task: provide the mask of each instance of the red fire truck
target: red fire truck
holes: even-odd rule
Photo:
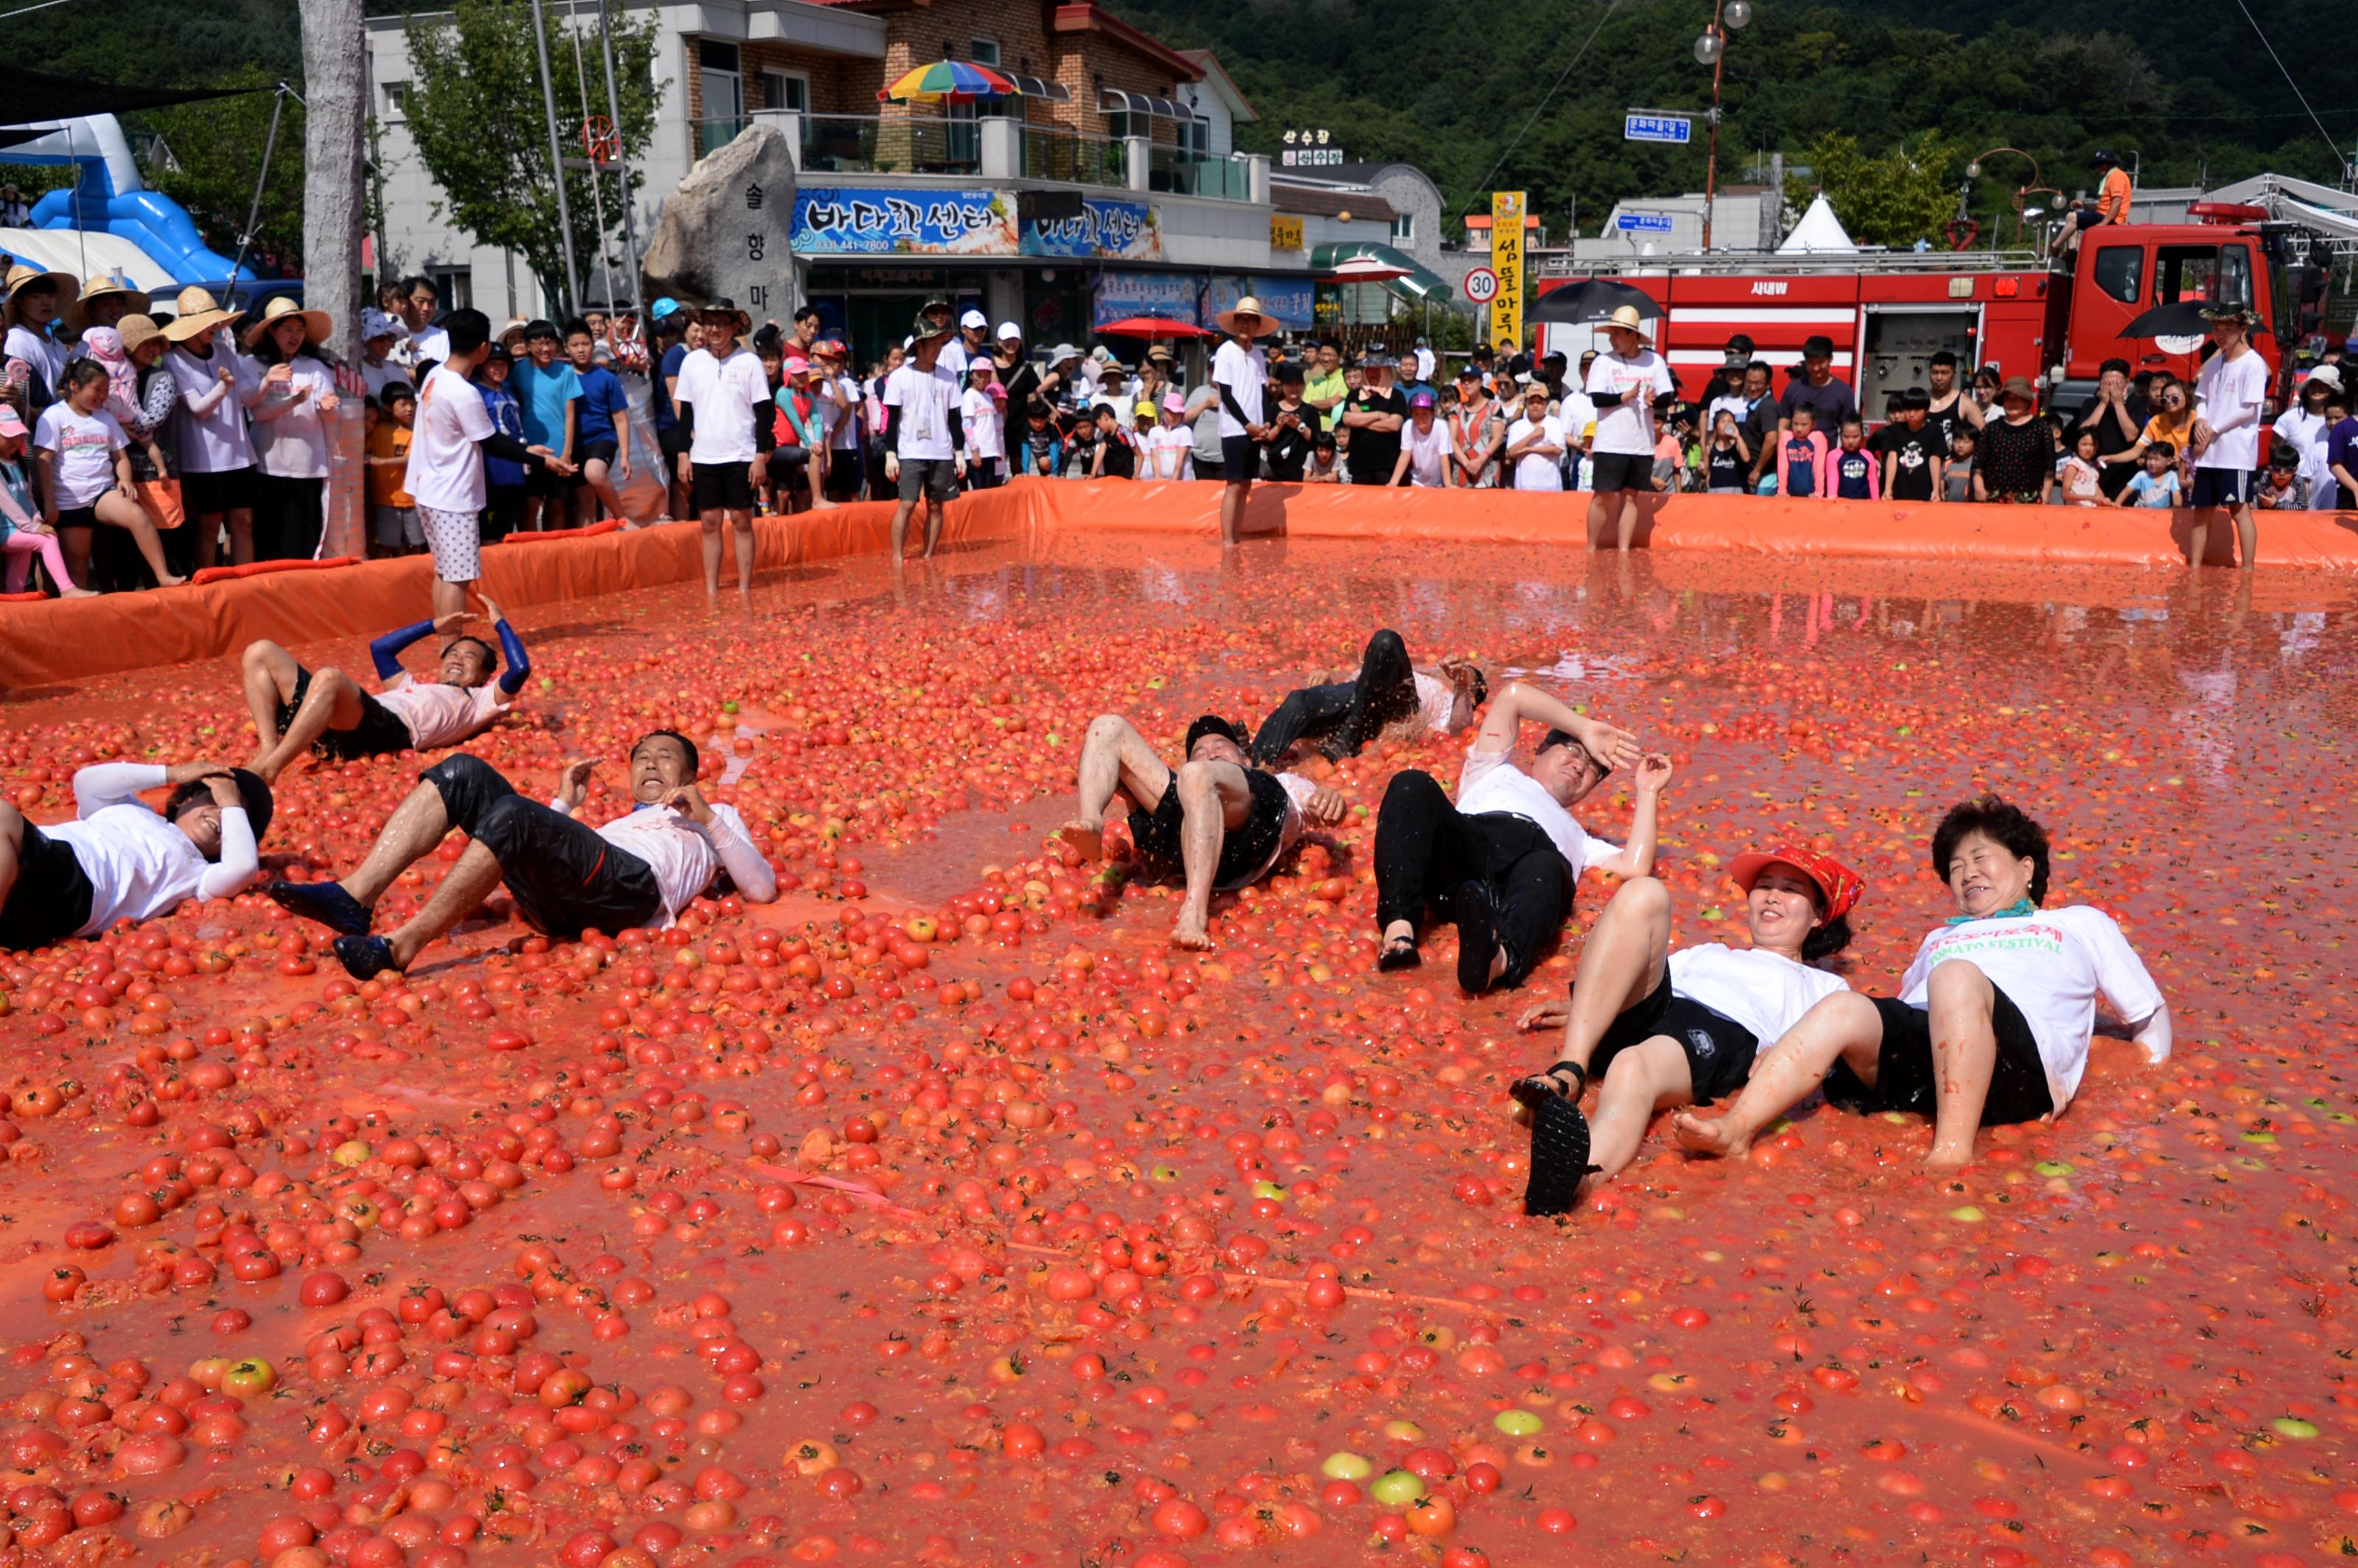
[[[1735,334],[1752,339],[1755,357],[1781,367],[1798,363],[1805,341],[1823,334],[1834,343],[1834,374],[1852,383],[1870,421],[1883,419],[1890,394],[1926,384],[1929,359],[1943,349],[1957,355],[1962,385],[1981,364],[2031,378],[2065,409],[2083,402],[2108,358],[2193,377],[2200,367],[2202,338],[2123,340],[2120,330],[2145,309],[2187,298],[2250,304],[2266,327],[2253,341],[2270,365],[2272,394],[2282,399],[2294,327],[2295,268],[2309,263],[2309,233],[2253,206],[2195,204],[2192,223],[2103,225],[2083,232],[2074,255],[2051,263],[2024,252],[1649,256],[1602,267],[1588,264],[1533,278],[1538,292],[1602,276],[1641,288],[1664,308],[1653,335],[1686,398],[1699,400]],[[1585,348],[1604,348],[1601,328],[1546,325],[1540,329],[1541,351],[1561,351],[1575,361]]]

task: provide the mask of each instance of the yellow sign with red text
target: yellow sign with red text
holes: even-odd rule
[[[1524,293],[1524,252],[1526,192],[1493,192],[1490,235],[1491,254],[1489,267],[1498,278],[1497,290],[1489,303],[1490,340],[1496,349],[1510,353],[1520,350]]]

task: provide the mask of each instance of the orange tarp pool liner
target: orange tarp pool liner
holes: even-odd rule
[[[257,637],[297,643],[377,631],[416,618],[428,600],[430,563],[418,556],[319,572],[268,572],[166,591],[0,605],[0,684],[15,690],[117,671],[231,655]],[[2188,515],[2103,508],[1930,504],[1682,495],[1647,501],[1637,542],[1651,551],[1744,551],[1789,557],[1820,557],[2054,565],[2110,563],[2180,572]],[[1585,547],[1589,495],[1257,484],[1248,511],[1247,533],[1311,538],[1424,539]],[[1158,532],[1210,535],[1217,532],[1220,487],[1212,483],[1024,481],[955,502],[946,528],[950,539],[1052,538],[1058,533]],[[485,551],[484,589],[512,607],[567,600],[697,579],[702,569],[695,524],[671,524],[629,531],[597,525],[539,549]],[[766,569],[885,548],[892,508],[871,502],[789,518],[757,519],[758,565]],[[2358,571],[2358,513],[2263,513],[2258,527],[2263,567]],[[2232,546],[2233,527],[2214,525],[2210,543],[2214,561]]]

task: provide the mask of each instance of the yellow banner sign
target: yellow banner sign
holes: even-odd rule
[[[1491,254],[1489,268],[1498,277],[1498,288],[1489,304],[1491,342],[1496,349],[1510,354],[1521,348],[1522,314],[1525,292],[1524,251],[1525,192],[1494,192],[1491,211]]]
[[[1270,245],[1272,250],[1288,251],[1299,251],[1304,248],[1303,221],[1299,217],[1273,215],[1270,219]]]

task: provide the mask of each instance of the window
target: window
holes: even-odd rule
[[[1198,117],[1176,122],[1177,146],[1183,155],[1198,158],[1210,156],[1210,124],[1208,119]]]
[[[439,268],[428,266],[425,274],[433,280],[438,296],[437,312],[444,316],[451,311],[472,307],[471,269],[467,267]]]
[[[971,59],[974,63],[995,69],[1001,65],[1001,59],[1000,46],[995,39],[979,38],[970,39],[969,51]]]
[[[739,49],[731,43],[698,39],[698,59],[703,118],[708,125],[728,125],[741,119],[744,111]]]
[[[1131,135],[1152,136],[1151,121],[1145,115],[1116,111],[1104,114],[1108,136],[1117,141]]]
[[[2159,304],[2192,299],[2249,305],[2253,297],[2252,265],[2248,245],[2234,244],[2223,246],[2162,246],[2158,253],[2157,281]]]
[[[1412,245],[1415,238],[1415,221],[1413,213],[1395,213],[1391,226],[1391,241],[1396,245],[1404,246]]]
[[[2097,287],[2110,297],[2126,304],[2137,304],[2142,297],[2144,246],[2140,243],[2107,246],[2098,250],[2092,275]]]
[[[806,75],[780,70],[764,70],[760,75],[761,108],[772,111],[787,111],[806,114],[809,109],[809,82]]]
[[[402,118],[406,116],[411,84],[406,81],[383,83],[385,110],[388,118]]]

